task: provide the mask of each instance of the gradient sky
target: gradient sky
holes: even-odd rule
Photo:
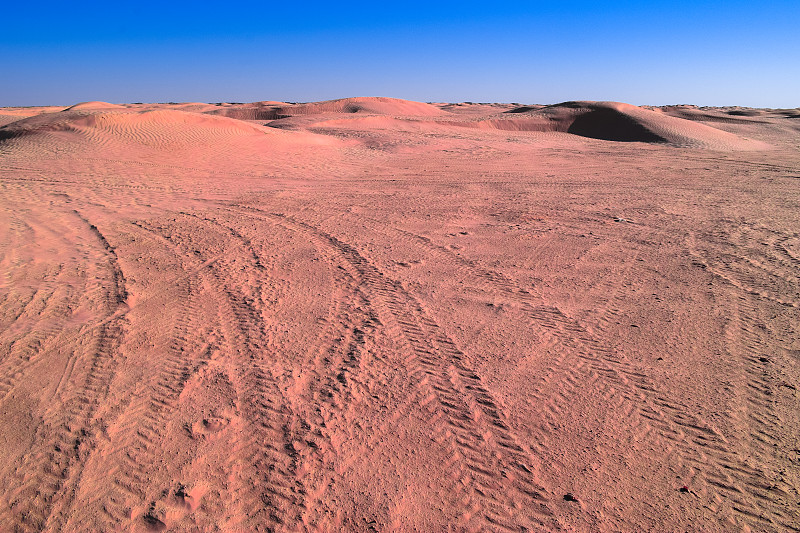
[[[800,107],[800,0],[751,2],[738,1],[610,2],[595,1],[505,2],[190,2],[46,2],[10,0],[0,8],[0,106],[63,105],[92,100],[115,102],[218,101],[313,101],[352,96],[388,96],[420,101],[553,103],[569,100],[611,100],[657,105],[681,103],[767,107]]]

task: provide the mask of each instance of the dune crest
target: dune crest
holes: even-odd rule
[[[64,111],[90,110],[105,109],[125,109],[125,107],[120,105],[110,103],[101,101],[89,101],[87,102],[82,102],[66,108]]]
[[[215,116],[222,116],[239,120],[266,121],[274,120],[285,116],[285,108],[287,104],[274,102],[255,102],[255,103],[240,105],[231,105],[219,106],[214,109],[206,110],[204,113]]]
[[[302,115],[328,113],[358,113],[400,116],[435,116],[445,114],[442,110],[435,106],[425,103],[386,97],[355,97],[342,99],[311,103],[281,108],[281,113],[287,115]]]
[[[449,127],[516,132],[544,132],[573,134],[580,137],[619,142],[637,142],[722,151],[742,151],[767,150],[771,148],[769,144],[669,113],[618,102],[565,102],[548,106],[528,105],[507,108],[483,104],[435,105],[391,99],[345,99],[286,107],[273,106],[233,108],[222,111],[225,115],[250,120],[263,120],[271,122],[271,126],[286,129],[361,127],[370,129],[433,130]]]
[[[564,132],[595,139],[625,142],[665,143],[680,147],[703,148],[718,150],[760,150],[769,149],[769,144],[740,137],[707,125],[624,103],[616,102],[585,102],[575,101],[540,107],[525,106],[511,110],[505,114],[514,118],[490,119],[485,127],[523,131],[549,131]]]
[[[121,108],[110,111],[96,109],[72,111],[68,110],[55,114],[45,114],[18,121],[0,129],[0,137],[8,138],[59,132],[71,132],[80,134],[93,142],[104,144],[112,141],[165,147],[179,145],[204,144],[216,142],[222,137],[269,134],[269,130],[265,130],[249,123],[226,118],[175,110],[163,109],[137,111]]]

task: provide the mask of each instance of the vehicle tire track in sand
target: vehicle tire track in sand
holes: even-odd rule
[[[89,249],[90,245],[61,235],[37,217],[29,215],[26,223],[10,212],[9,229],[11,234],[7,237],[16,244],[3,259],[4,269],[4,290],[0,294],[0,323],[7,325],[0,334],[0,402],[13,391],[14,386],[27,376],[27,371],[41,362],[51,350],[56,350],[66,343],[60,336],[64,331],[73,309],[77,309],[86,290],[86,276],[79,273],[81,263],[74,261],[57,265],[30,268],[31,258],[25,246],[39,247],[56,240],[58,246],[72,251],[83,248]],[[93,237],[84,233],[83,237],[91,241]]]
[[[234,245],[223,245],[224,256],[199,273],[202,280],[201,296],[205,306],[215,309],[214,323],[218,324],[221,335],[222,361],[237,391],[240,423],[226,463],[218,474],[228,476],[222,482],[229,485],[220,522],[226,528],[270,527],[292,531],[307,520],[306,491],[302,471],[323,474],[311,468],[301,469],[301,464],[310,460],[305,446],[314,454],[325,453],[330,447],[315,428],[296,412],[296,406],[290,405],[278,383],[283,372],[272,329],[277,325],[266,306],[280,299],[278,284],[268,273],[263,259],[248,237],[221,221],[202,214],[183,213],[182,217],[193,220],[190,225],[175,221],[157,230],[176,250],[178,255],[200,263],[208,253],[233,237]],[[318,371],[314,386],[328,387],[332,381],[341,384],[338,378],[353,362],[343,360],[326,371]],[[210,228],[217,237],[202,246],[196,230],[197,223]],[[335,331],[326,337],[335,346],[345,340]],[[315,350],[329,351],[334,348],[319,345]]]
[[[641,434],[654,433],[663,438],[669,462],[676,465],[697,493],[708,500],[709,508],[732,526],[743,521],[761,529],[768,528],[775,530],[791,525],[792,519],[783,509],[786,505],[775,505],[774,501],[780,494],[759,468],[752,466],[740,456],[724,436],[707,421],[691,412],[688,406],[660,392],[653,382],[613,350],[607,348],[584,328],[556,309],[547,310],[551,320],[541,320],[544,325],[550,324],[567,350],[586,360],[590,365],[568,362],[570,372],[579,367],[589,371],[588,377],[576,381],[582,385],[600,378],[604,387],[610,387],[617,399],[628,404],[624,409],[626,420],[631,412],[635,412],[640,419],[633,424]]]
[[[115,408],[120,413],[108,431],[110,439],[105,447],[106,465],[95,468],[95,475],[103,475],[106,480],[95,480],[94,484],[114,486],[107,494],[94,495],[80,512],[103,516],[107,527],[121,523],[147,529],[166,527],[178,516],[185,516],[187,507],[184,486],[184,465],[174,459],[188,452],[178,449],[171,436],[186,405],[183,395],[189,382],[196,379],[213,355],[228,351],[228,340],[220,330],[225,328],[217,318],[220,308],[228,302],[212,270],[215,266],[225,273],[227,260],[237,260],[229,245],[218,254],[219,241],[214,242],[215,231],[205,253],[201,255],[191,241],[193,230],[175,223],[133,222],[137,235],[168,251],[178,265],[172,269],[185,273],[170,281],[149,287],[146,300],[138,299],[135,307],[164,306],[166,315],[174,318],[155,324],[141,324],[148,329],[148,336],[165,352],[144,362],[148,369],[142,380],[134,385],[133,398]],[[151,470],[162,464],[170,470],[165,483],[153,484]],[[216,521],[227,511],[214,502],[206,502],[198,512],[216,513],[212,519]],[[217,481],[220,486],[227,484],[227,471]],[[202,433],[204,421],[198,421],[198,430]],[[192,512],[200,503],[194,500]],[[194,432],[188,425],[185,431]],[[219,431],[215,424],[211,430]]]
[[[297,451],[294,447],[293,433],[305,431],[305,424],[290,411],[276,378],[281,373],[258,296],[263,289],[271,290],[273,283],[265,277],[265,268],[259,255],[238,232],[211,219],[195,215],[185,215],[200,219],[232,235],[253,264],[245,275],[255,275],[253,280],[243,280],[235,273],[242,268],[234,261],[215,264],[209,272],[208,282],[218,299],[217,315],[226,344],[227,365],[239,398],[239,408],[243,418],[241,432],[233,446],[225,471],[229,472],[232,486],[223,523],[226,528],[250,528],[259,527],[294,529],[300,522],[305,506],[305,489],[297,478]]]
[[[800,409],[795,395],[781,395],[782,386],[794,391],[791,374],[784,374],[792,365],[781,350],[770,349],[769,337],[777,335],[774,328],[781,326],[777,319],[783,318],[796,325],[800,319],[794,300],[771,297],[776,283],[784,284],[782,295],[799,294],[798,266],[791,256],[786,257],[785,245],[797,236],[782,234],[766,228],[739,225],[734,233],[728,234],[718,230],[701,241],[700,235],[690,234],[688,241],[688,249],[695,262],[723,282],[719,296],[728,310],[723,337],[726,351],[743,370],[743,381],[734,389],[745,404],[731,414],[745,437],[738,439],[764,470],[762,474],[762,491],[772,496],[763,505],[783,519],[780,526],[800,529],[800,517],[790,511],[792,502],[800,498],[800,479],[796,473],[794,452],[786,448],[785,438],[779,436],[790,431],[779,411]],[[737,252],[740,248],[750,253]],[[792,338],[789,332],[786,343]]]
[[[613,396],[625,405],[619,407],[633,426],[633,431],[642,434],[655,434],[666,439],[666,447],[676,463],[695,481],[702,480],[705,488],[700,491],[713,502],[712,508],[733,523],[743,520],[757,527],[792,527],[793,519],[784,510],[789,502],[774,505],[774,496],[789,495],[766,479],[762,471],[749,465],[730,445],[722,434],[709,422],[690,412],[689,408],[658,390],[655,383],[628,361],[624,355],[606,345],[577,320],[566,315],[556,307],[540,304],[533,288],[524,290],[508,277],[483,267],[443,246],[436,245],[430,239],[402,230],[397,231],[453,262],[463,276],[473,279],[489,293],[500,292],[505,297],[520,304],[544,339],[551,344],[561,344],[565,349],[554,351],[559,355],[548,361],[549,375],[559,383],[548,388],[559,391],[559,399],[551,396],[539,398],[553,413],[552,419],[557,420],[564,408],[575,400],[588,382],[599,388],[608,388]],[[742,495],[751,495],[756,502],[744,500]],[[604,313],[613,311],[610,306]]]
[[[548,319],[536,314],[538,306],[532,303],[534,293],[514,287],[510,279],[506,278],[494,285],[509,296],[523,302],[523,306],[536,322],[557,331],[558,340],[571,352],[590,362],[593,374],[588,379],[602,378],[606,385],[614,388],[616,397],[634,403],[635,410],[649,427],[642,431],[649,433],[655,431],[667,440],[676,460],[697,480],[702,480],[707,487],[700,491],[713,502],[712,508],[732,523],[743,521],[759,528],[797,527],[797,518],[788,513],[790,492],[780,487],[758,467],[753,466],[727,442],[726,438],[708,421],[692,413],[689,408],[659,390],[655,383],[633,365],[623,354],[608,346],[578,320],[567,316],[555,308],[545,312],[552,316]],[[586,366],[579,363],[564,360],[557,364],[562,368],[569,368],[566,375]],[[601,310],[601,323],[615,308],[613,302],[620,294],[613,295],[606,310]],[[580,381],[568,380],[564,392],[575,389],[568,383],[585,382],[583,377]],[[481,270],[477,272],[478,277],[489,280],[490,276]],[[631,408],[630,402],[624,412],[629,413]],[[445,248],[437,247],[441,251],[450,251]],[[469,261],[461,261],[466,266]],[[750,500],[742,495],[754,498]]]
[[[343,467],[344,458],[340,453],[337,434],[341,433],[341,428],[355,428],[366,398],[363,374],[365,346],[377,323],[377,319],[370,310],[368,301],[352,278],[336,264],[325,262],[332,275],[332,292],[321,331],[317,332],[299,359],[290,361],[295,378],[288,394],[281,393],[292,418],[286,449],[296,460],[290,469],[302,491],[303,501],[286,501],[287,508],[298,507],[303,513],[287,523],[286,516],[280,514],[273,519],[287,529],[303,524],[307,529],[347,527],[337,519],[342,510],[330,509],[325,499],[328,488]],[[256,243],[258,232],[253,236],[244,235],[246,225],[240,213],[228,220],[221,211],[199,215],[184,213],[213,225],[243,243],[256,262],[261,261]],[[267,346],[274,352],[281,349],[272,338],[280,322],[273,318],[264,318]],[[266,305],[282,303],[290,288],[275,289],[271,296],[262,295],[261,300]],[[327,249],[314,247],[324,256]],[[365,454],[370,449],[356,446]],[[271,279],[269,283],[277,286],[280,282]]]
[[[229,491],[222,495],[225,503],[219,523],[229,528],[270,527],[284,527],[297,522],[297,515],[302,507],[302,487],[298,487],[292,476],[293,462],[287,433],[292,426],[291,414],[287,411],[268,361],[262,361],[263,356],[270,353],[262,316],[254,291],[260,281],[265,289],[272,285],[264,277],[264,268],[255,252],[240,240],[231,245],[225,243],[229,237],[220,238],[220,225],[215,226],[210,237],[193,228],[201,217],[184,213],[182,217],[192,217],[193,223],[182,223],[179,219],[150,230],[159,234],[174,247],[178,256],[195,266],[200,280],[198,302],[213,313],[208,319],[220,331],[218,363],[226,370],[236,391],[239,415],[242,419],[228,455],[228,461],[217,474],[223,477],[222,482],[229,485]],[[221,257],[203,269],[197,268],[209,253],[222,247]],[[239,286],[243,279],[235,273],[244,270],[257,279],[248,286]],[[212,225],[213,221],[206,220],[202,223]],[[197,331],[191,333],[196,339]]]
[[[464,510],[458,527],[515,530],[524,527],[548,530],[560,527],[553,511],[546,490],[538,483],[533,458],[518,441],[507,424],[502,410],[482,383],[480,377],[470,369],[465,356],[413,296],[366,260],[354,248],[317,228],[279,213],[263,214],[267,217],[302,230],[310,237],[327,246],[349,264],[348,269],[366,293],[380,321],[401,350],[410,377],[426,399],[422,406],[431,412],[436,432],[435,439],[449,448],[455,486],[460,494],[459,501]],[[520,502],[527,502],[522,508],[516,507]]]
[[[778,412],[778,403],[786,398],[780,398],[780,388],[785,387],[790,390],[796,390],[790,376],[781,374],[781,354],[777,351],[769,351],[764,338],[769,334],[765,330],[766,318],[762,308],[745,295],[730,295],[730,307],[733,311],[725,327],[725,342],[727,351],[745,364],[746,385],[741,392],[746,399],[747,409],[736,413],[743,419],[739,422],[747,428],[744,432],[750,439],[748,445],[754,456],[758,457],[759,463],[772,466],[773,474],[769,478],[773,484],[772,490],[777,492],[785,498],[800,498],[800,480],[797,475],[777,475],[791,472],[794,460],[780,435],[786,432],[785,422]],[[795,398],[793,409],[799,408]]]
[[[170,450],[169,435],[165,433],[175,413],[181,408],[180,397],[188,381],[206,365],[210,356],[208,343],[202,341],[210,337],[210,326],[204,323],[199,312],[202,304],[198,301],[199,283],[194,279],[184,279],[180,286],[172,290],[173,301],[180,302],[180,313],[171,324],[154,328],[151,334],[155,336],[168,335],[171,340],[163,355],[150,363],[149,371],[136,386],[135,395],[124,408],[124,412],[108,431],[113,437],[112,460],[104,474],[112,481],[115,490],[103,495],[98,505],[108,520],[109,527],[132,519],[140,521],[143,526],[157,526],[160,519],[149,510],[164,494],[172,492],[174,480],[180,479],[180,464],[160,461]],[[165,486],[152,483],[150,471],[157,468],[169,471],[169,483]],[[170,328],[170,333],[162,331]]]
[[[733,233],[718,229],[702,239],[694,232],[689,235],[688,248],[693,257],[707,270],[720,279],[748,294],[792,308],[800,309],[800,262],[791,251],[790,243],[798,241],[798,234],[784,234],[750,224],[740,224]]]
[[[58,404],[48,409],[41,424],[37,428],[31,449],[22,456],[4,496],[10,512],[6,522],[21,530],[37,530],[47,527],[57,527],[63,518],[63,512],[70,507],[85,462],[96,446],[97,435],[102,431],[101,422],[94,418],[96,407],[106,396],[118,362],[117,352],[124,329],[121,318],[113,318],[124,303],[127,293],[122,273],[113,250],[98,229],[75,210],[74,215],[83,229],[96,239],[95,252],[88,266],[87,279],[93,280],[84,293],[84,300],[90,300],[102,316],[109,319],[84,330],[82,343],[76,346],[76,366],[68,383],[62,386]]]
[[[708,507],[731,524],[749,524],[760,529],[777,531],[798,526],[798,518],[790,511],[792,494],[797,492],[764,469],[765,462],[753,465],[749,452],[740,452],[714,425],[702,416],[693,413],[690,407],[661,392],[655,384],[621,353],[607,347],[597,337],[619,314],[625,297],[619,284],[605,290],[609,295],[599,317],[592,320],[598,326],[584,325],[582,320],[568,318],[586,332],[577,338],[587,346],[597,345],[591,351],[593,360],[599,360],[608,370],[608,376],[618,383],[623,383],[636,389],[636,401],[649,405],[639,413],[650,420],[649,424],[670,441],[670,454],[683,469],[692,486],[702,486],[697,493],[713,502]],[[772,417],[764,403],[751,405],[757,418],[763,416]],[[752,291],[746,291],[742,298],[751,297]]]

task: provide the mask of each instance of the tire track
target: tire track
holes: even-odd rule
[[[654,434],[665,439],[677,464],[693,474],[703,488],[699,490],[713,502],[713,508],[723,517],[727,516],[734,522],[744,521],[760,528],[793,527],[794,520],[787,510],[789,493],[773,483],[760,468],[750,466],[732,448],[725,437],[710,423],[691,413],[689,407],[660,392],[655,383],[628,361],[624,355],[606,346],[578,321],[564,314],[557,308],[538,304],[537,299],[529,290],[520,288],[510,279],[477,266],[471,275],[491,291],[498,291],[520,304],[531,320],[531,325],[553,344],[560,343],[569,357],[550,361],[552,375],[563,376],[564,396],[559,399],[547,398],[555,414],[580,394],[574,384],[599,382],[624,401],[626,417],[635,412],[635,431],[645,434]],[[472,261],[456,256],[463,272],[470,273]],[[432,250],[452,256],[452,252],[433,245]],[[273,213],[273,217],[292,219],[284,215]],[[359,264],[365,260],[352,259]],[[421,329],[426,336],[432,334]]]
[[[189,379],[207,364],[210,346],[201,340],[207,338],[208,328],[200,313],[202,308],[197,299],[199,292],[196,274],[209,264],[205,262],[195,265],[195,269],[177,269],[186,273],[160,287],[151,287],[149,298],[137,301],[135,308],[158,306],[176,315],[173,320],[158,324],[147,333],[152,339],[165,339],[163,355],[146,360],[147,370],[132,389],[115,391],[116,402],[110,410],[111,418],[104,421],[103,436],[93,468],[84,483],[87,487],[105,487],[106,491],[91,491],[79,509],[65,509],[71,511],[69,521],[59,523],[59,528],[71,528],[80,523],[110,529],[127,522],[149,529],[161,527],[163,523],[154,511],[155,505],[167,493],[173,493],[175,487],[155,485],[151,482],[152,472],[165,457],[174,452],[164,431],[180,410],[179,397]],[[128,227],[157,246],[175,249],[170,243],[147,229],[143,224],[133,223]],[[168,460],[163,463],[171,470],[171,478],[180,479],[180,465]],[[123,356],[127,350],[139,350],[139,346],[122,344],[118,349]],[[115,278],[124,279],[120,272]],[[124,314],[132,309],[125,306]]]
[[[63,517],[62,512],[70,506],[86,460],[95,449],[97,434],[101,431],[100,422],[94,418],[96,407],[108,393],[108,389],[118,363],[117,352],[123,332],[123,322],[119,319],[111,319],[86,331],[84,344],[76,348],[80,370],[61,391],[60,403],[47,411],[42,422],[37,428],[31,449],[20,458],[4,498],[8,503],[7,523],[20,530],[37,530],[52,526],[58,527]],[[113,317],[124,301],[127,293],[116,257],[102,233],[79,213],[75,213],[96,240],[100,253],[95,256],[89,266],[87,279],[95,281],[88,286],[83,299],[89,299],[104,317]]]
[[[227,462],[219,474],[229,477],[229,489],[224,496],[224,514],[218,521],[226,528],[275,528],[292,530],[302,523],[302,515],[305,509],[305,489],[298,475],[300,458],[294,443],[310,441],[308,424],[290,409],[280,388],[278,378],[282,373],[265,312],[265,305],[278,299],[276,285],[269,276],[263,260],[249,240],[235,229],[207,216],[185,213],[174,222],[151,229],[161,234],[176,250],[177,254],[198,263],[211,253],[220,252],[221,257],[197,274],[202,280],[202,302],[215,312],[210,321],[216,324],[220,333],[220,349],[224,355],[224,365],[236,390],[239,412],[242,419],[234,436]],[[198,223],[213,230],[210,234],[196,231]]]
[[[702,239],[692,232],[688,239],[688,247],[691,254],[700,265],[720,279],[745,293],[792,308],[800,308],[800,262],[787,249],[785,244],[797,236],[777,233],[767,229],[744,225],[733,233],[717,230]]]
[[[736,390],[743,403],[742,409],[734,411],[731,416],[742,430],[739,439],[764,470],[762,484],[766,485],[777,501],[768,502],[771,508],[780,507],[791,509],[788,501],[800,498],[800,479],[794,472],[796,458],[790,450],[784,448],[788,421],[783,419],[779,412],[798,408],[795,395],[794,407],[785,405],[787,396],[779,394],[783,385],[791,389],[795,386],[788,381],[793,374],[783,372],[795,366],[770,346],[769,337],[774,334],[771,329],[779,326],[778,319],[782,316],[795,324],[800,318],[792,301],[769,297],[774,285],[769,275],[777,275],[794,289],[785,290],[783,294],[798,293],[797,264],[782,254],[782,245],[793,237],[769,229],[746,226],[736,228],[736,232],[726,236],[717,231],[702,243],[695,234],[689,237],[689,250],[697,264],[703,265],[716,278],[723,282],[719,296],[729,311],[724,329],[725,349],[734,361],[739,362],[744,370],[742,383]],[[732,257],[728,254],[733,247],[747,251],[740,258],[732,261],[748,268],[754,267],[763,272],[767,271],[760,265],[772,265],[767,275],[757,275],[719,265],[714,259]],[[800,529],[800,518],[788,511],[775,511],[784,515],[781,526]],[[755,263],[750,257],[760,251],[763,259]]]
[[[303,351],[305,356],[287,363],[304,379],[292,386],[296,395],[287,396],[274,390],[256,392],[268,396],[281,395],[290,418],[283,430],[285,439],[289,442],[286,449],[293,462],[282,464],[285,470],[295,477],[295,486],[283,485],[271,488],[270,499],[280,501],[281,512],[273,510],[267,519],[285,529],[291,529],[300,524],[312,528],[337,526],[330,523],[330,516],[324,511],[327,488],[341,467],[342,459],[333,438],[339,427],[353,427],[357,411],[362,408],[366,394],[355,389],[363,388],[362,377],[364,344],[374,328],[377,320],[369,310],[369,303],[352,280],[338,266],[328,263],[333,277],[333,291],[323,328]],[[235,229],[233,219],[228,220],[219,213],[198,215],[185,213],[230,235],[242,244],[257,265],[262,263],[253,238],[243,234],[247,225],[241,215],[236,216],[235,223],[241,230]],[[274,339],[277,335],[275,329],[281,322],[277,319],[262,320],[264,325],[264,343],[273,353],[282,349]],[[271,296],[259,298],[263,305],[274,304],[288,297],[285,288],[276,288]],[[241,516],[246,517],[262,511],[257,500],[251,507],[241,506]],[[255,368],[259,384],[267,381],[263,362]],[[248,461],[259,461],[254,450],[249,450]],[[251,443],[244,442],[241,451],[247,455]],[[240,318],[242,323],[250,324],[252,320],[245,315]],[[240,302],[232,306],[237,309],[247,308]],[[264,280],[254,280],[255,284],[263,286]],[[279,285],[270,277],[269,285]],[[242,498],[238,493],[234,498],[238,502]],[[272,463],[281,463],[271,456]],[[324,256],[325,249],[317,249]],[[245,397],[248,389],[244,383]]]
[[[350,273],[366,292],[379,319],[400,349],[410,377],[426,399],[423,406],[432,412],[437,440],[449,448],[454,485],[464,506],[459,527],[517,530],[521,527],[551,529],[559,527],[548,499],[547,492],[537,481],[532,457],[515,437],[506,422],[502,410],[482,383],[480,377],[469,368],[466,357],[429,316],[420,303],[396,282],[388,278],[364,258],[352,247],[319,229],[285,215],[276,213],[267,216],[279,222],[302,230],[312,238],[325,245],[348,263]],[[515,508],[513,501],[528,501],[526,508]]]
[[[555,373],[568,376],[557,389],[563,388],[571,398],[580,393],[572,385],[576,383],[597,382],[599,377],[606,387],[611,387],[616,397],[624,399],[627,405],[624,409],[626,420],[634,410],[641,419],[633,425],[643,434],[656,433],[667,439],[676,461],[683,465],[707,486],[703,491],[715,504],[714,508],[722,516],[728,516],[735,521],[741,520],[760,528],[797,527],[796,520],[789,511],[789,500],[796,491],[767,474],[761,468],[752,466],[732,448],[725,437],[709,422],[691,413],[689,407],[660,392],[656,384],[629,362],[624,355],[607,346],[577,320],[567,316],[556,308],[549,309],[533,304],[533,292],[517,289],[509,279],[502,279],[500,283],[491,282],[492,276],[481,269],[475,275],[490,282],[507,296],[520,302],[534,323],[557,332],[552,342],[558,342],[570,353],[575,353],[590,364],[581,363],[573,358],[553,361]],[[602,312],[601,321],[608,320],[607,314],[619,309],[612,304]],[[584,376],[577,380],[573,373],[580,369]],[[743,494],[754,498],[755,502],[742,499]],[[614,294],[609,302],[617,300],[620,294]],[[648,427],[642,428],[641,418]],[[559,403],[566,405],[563,397]]]
[[[20,220],[15,224],[10,224],[17,235],[14,247],[15,253],[6,259],[8,263],[5,274],[8,291],[4,291],[0,310],[3,322],[8,325],[0,334],[0,401],[8,396],[19,382],[26,377],[28,370],[41,362],[43,357],[64,343],[61,335],[67,326],[71,309],[78,307],[82,294],[86,289],[86,277],[72,275],[80,266],[75,262],[32,269],[29,264],[30,259],[23,251],[26,245],[36,246],[36,232],[33,226]],[[55,235],[45,223],[32,216],[29,221],[35,225],[37,231],[50,237]],[[73,251],[82,246],[78,242],[59,236],[58,245]]]

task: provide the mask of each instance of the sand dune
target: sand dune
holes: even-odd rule
[[[165,147],[189,144],[194,145],[218,142],[220,137],[226,137],[264,135],[264,130],[252,125],[224,118],[171,110],[158,110],[139,113],[105,113],[95,114],[70,120],[70,127],[91,137],[108,136],[125,142]]]
[[[140,104],[137,106],[125,106],[129,108],[136,107],[144,109],[167,109],[184,111],[198,113],[205,113],[218,107],[213,104],[194,102],[186,102],[184,103],[173,103],[153,105],[154,104]]]
[[[559,131],[586,137],[612,141],[666,143],[682,147],[694,147],[721,150],[760,150],[769,149],[767,144],[742,138],[730,133],[702,124],[627,104],[612,102],[567,102],[540,108],[525,106],[506,112],[514,117],[503,120],[488,120],[486,127],[521,131]]]
[[[701,148],[722,151],[769,150],[769,144],[762,141],[751,139],[701,123],[701,117],[687,112],[683,117],[673,110],[668,114],[663,112],[615,102],[567,102],[550,106],[519,106],[506,109],[480,104],[470,111],[466,105],[457,113],[450,112],[427,114],[418,109],[415,114],[411,105],[397,106],[392,111],[387,107],[380,113],[375,106],[369,113],[377,116],[364,117],[356,111],[350,112],[359,116],[327,116],[328,112],[340,114],[346,106],[343,101],[334,101],[336,106],[329,102],[289,108],[273,108],[261,115],[272,126],[286,129],[321,128],[339,128],[348,124],[355,128],[369,128],[411,130],[428,129],[432,131],[445,127],[470,128],[516,132],[544,132],[567,133],[583,137],[609,141],[628,142],[661,143],[683,148]],[[250,119],[254,116],[251,110],[242,110],[240,117]],[[228,116],[237,116],[231,109]]]
[[[505,112],[508,112],[513,109],[520,107],[519,104],[480,103],[464,102],[460,103],[447,103],[433,104],[450,114],[473,115],[488,115]]]
[[[215,137],[221,135],[252,135],[264,132],[249,124],[224,118],[169,110],[158,110],[139,112],[120,112],[70,113],[71,108],[61,113],[42,115],[19,121],[3,129],[5,136],[21,136],[60,131],[75,131],[94,139],[100,136],[110,136],[126,142],[162,145],[195,142],[213,142]]]
[[[220,116],[169,109],[154,109],[136,110],[124,109],[121,105],[119,110],[107,111],[103,108],[82,109],[78,111],[69,108],[59,113],[47,113],[16,121],[0,128],[0,138],[10,139],[38,135],[47,135],[57,133],[72,133],[72,139],[87,142],[94,146],[103,146],[111,143],[136,144],[164,150],[180,148],[190,148],[194,150],[204,145],[215,145],[225,142],[243,142],[240,137],[254,137],[260,140],[267,136],[273,144],[289,143],[336,144],[334,140],[321,138],[314,140],[313,134],[287,134],[273,128],[266,128],[243,121]]]
[[[225,116],[242,120],[262,120],[267,121],[296,116],[313,116],[331,114],[371,114],[389,116],[430,116],[443,115],[443,111],[434,105],[391,98],[373,97],[360,97],[302,104],[289,104],[277,102],[258,102],[249,104],[225,106],[207,112],[212,114]]]
[[[34,107],[12,108],[0,108],[0,127],[13,122],[45,113],[51,113],[61,111],[65,108],[59,107],[45,106],[47,107]]]
[[[26,117],[20,117],[19,115],[5,114],[0,114],[0,127],[4,126],[13,122],[20,120]]]
[[[304,104],[283,108],[283,114],[290,115],[302,115],[326,113],[361,113],[397,116],[435,116],[444,113],[440,109],[430,104],[385,97],[359,97]]]
[[[65,111],[89,110],[106,109],[124,109],[124,106],[113,104],[107,102],[97,101],[90,101],[76,104],[65,109]]]
[[[104,109],[92,109],[45,114],[21,120],[0,128],[0,139],[9,139],[24,143],[41,155],[46,153],[55,154],[67,149],[80,151],[88,158],[91,154],[114,159],[136,159],[146,154],[130,152],[138,147],[149,150],[149,160],[155,158],[160,160],[182,158],[186,151],[195,153],[202,147],[207,148],[200,158],[223,150],[230,152],[232,143],[242,143],[249,138],[251,142],[258,142],[266,136],[279,137],[282,132],[231,119],[181,111],[161,109],[138,111],[124,109],[108,111]]]
[[[700,108],[696,106],[683,105],[679,106],[667,106],[655,109],[670,115],[693,120],[717,122],[767,123],[770,119],[793,118],[800,118],[800,109],[756,109],[736,107],[720,108]]]
[[[695,106],[668,106],[657,110],[674,117],[703,122],[738,123],[765,123],[757,118],[766,115],[765,110],[725,110],[717,109],[711,110],[698,108]]]
[[[273,102],[259,102],[251,104],[219,107],[206,111],[207,114],[224,116],[236,119],[243,120],[271,121],[286,116],[285,109],[288,104]]]
[[[0,148],[14,164],[28,168],[48,166],[63,159],[63,153],[88,163],[74,168],[78,172],[105,173],[124,181],[130,165],[150,174],[173,175],[180,172],[228,177],[232,179],[257,179],[261,176],[279,174],[287,176],[311,172],[319,172],[341,159],[341,148],[352,145],[352,141],[306,131],[284,131],[230,118],[167,108],[157,105],[149,108],[77,110],[43,114],[17,121],[0,128]],[[320,159],[309,159],[303,156],[310,149],[327,156]]]
[[[568,102],[555,105],[429,104],[382,98],[357,98],[307,104],[276,102],[139,104],[0,109],[0,273],[0,531],[791,531],[799,529],[800,335],[799,131],[796,110],[634,106],[609,102]]]

